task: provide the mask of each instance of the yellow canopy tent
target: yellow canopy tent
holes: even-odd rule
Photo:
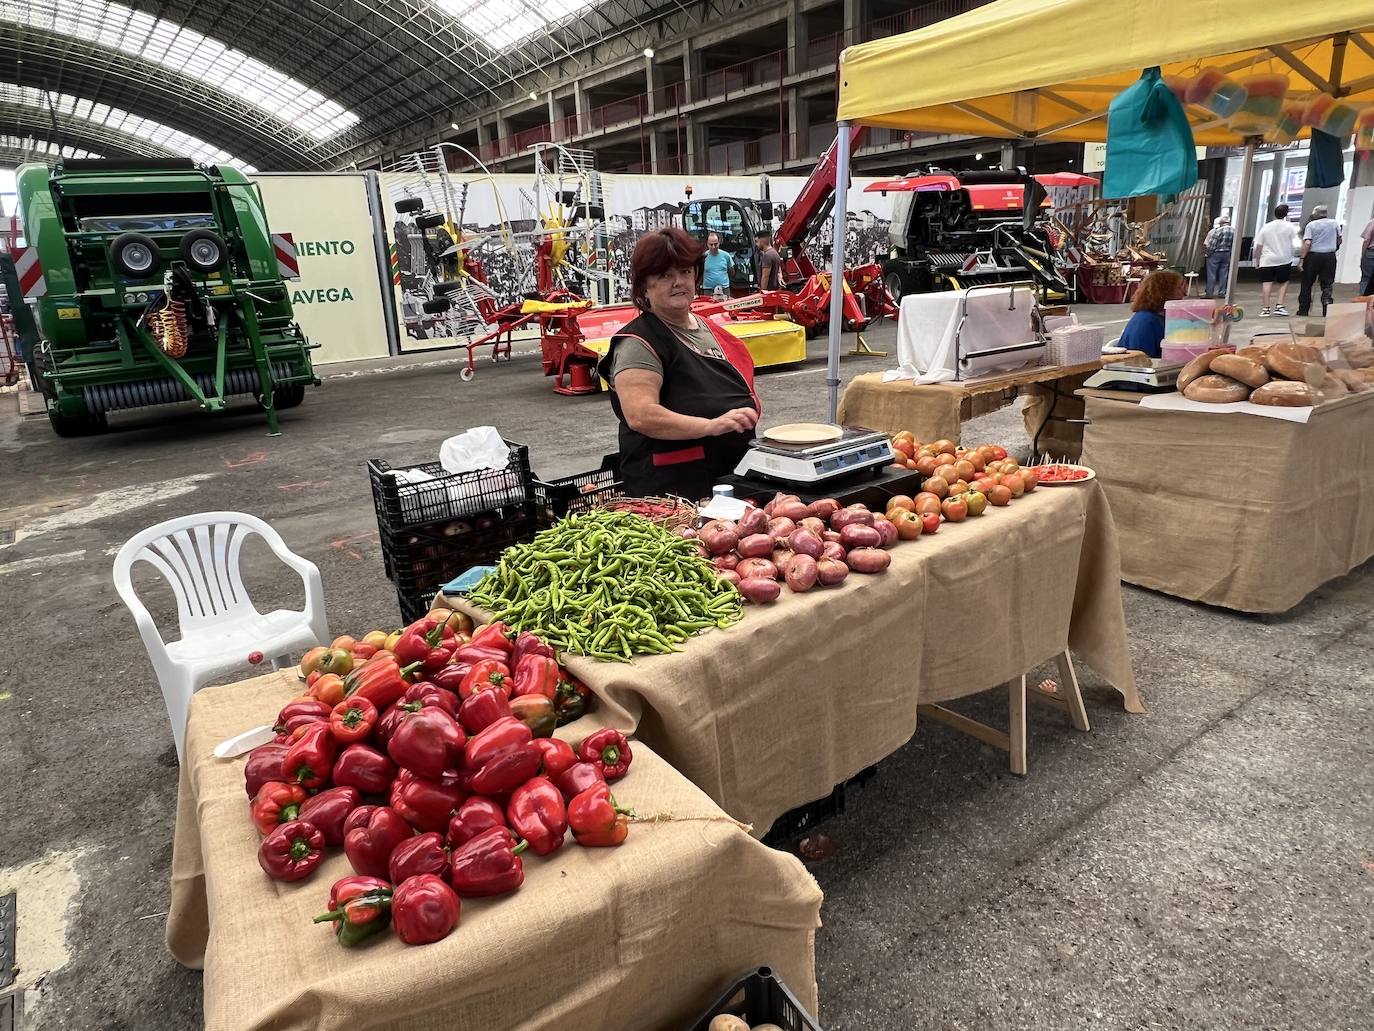
[[[999,0],[989,5],[920,30],[847,48],[841,55],[839,75],[837,182],[849,182],[849,127],[858,124],[925,132],[953,133],[1013,139],[1099,142],[1106,139],[1106,112],[1112,98],[1137,79],[1144,68],[1159,64],[1165,74],[1189,77],[1210,64],[1237,78],[1263,73],[1288,74],[1292,101],[1327,93],[1351,103],[1374,103],[1374,0],[1286,3],[1247,0],[1141,0],[1115,4],[1102,0]],[[1201,108],[1188,108],[1199,145],[1253,145]],[[835,294],[831,315],[830,415],[833,420],[838,401],[839,310]],[[842,273],[845,203],[836,203],[833,250],[836,278]],[[1245,203],[1250,163],[1240,192]],[[1232,284],[1240,248],[1232,254]]]

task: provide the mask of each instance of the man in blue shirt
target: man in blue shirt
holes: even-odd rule
[[[720,243],[718,235],[712,232],[708,237],[708,248],[704,258],[704,270],[700,288],[703,293],[713,293],[718,286],[728,295],[730,285],[729,281],[730,255],[720,250]]]
[[[1336,270],[1336,256],[1341,243],[1340,227],[1335,219],[1329,217],[1329,208],[1322,203],[1313,207],[1311,219],[1303,232],[1303,243],[1297,267],[1302,275],[1297,316],[1309,316],[1312,297],[1312,286],[1320,279],[1323,316],[1333,299],[1333,287]]]

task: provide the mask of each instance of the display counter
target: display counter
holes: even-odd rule
[[[836,421],[844,425],[868,427],[891,435],[909,429],[919,441],[946,439],[958,441],[962,422],[999,410],[1024,393],[1032,396],[1025,409],[1026,434],[1033,438],[1040,434],[1041,451],[1074,459],[1082,442],[1081,425],[1072,421],[1082,414],[1072,393],[1107,362],[1125,360],[1119,354],[1072,366],[1033,366],[1013,372],[969,380],[922,384],[906,380],[883,382],[882,373],[861,374],[849,382],[841,398]]]
[[[271,718],[301,687],[293,672],[199,691],[191,703],[176,822],[167,946],[181,963],[204,970],[204,1025],[209,1031],[387,1029],[438,1031],[459,1026],[503,1029],[685,1027],[743,972],[770,965],[811,1012],[815,1012],[814,935],[819,924],[820,890],[797,858],[762,846],[643,744],[636,741],[633,770],[616,785],[616,799],[650,821],[634,823],[625,845],[611,849],[581,848],[570,842],[549,858],[525,857],[525,884],[511,896],[464,900],[458,929],[438,944],[408,948],[390,933],[353,950],[338,945],[328,925],[314,925],[335,879],[353,873],[340,849],[333,848],[312,878],[293,885],[265,877],[255,857],[260,839],[249,818],[242,758],[223,762],[210,754],[217,743]],[[575,742],[590,731],[583,719],[559,732]]]
[[[893,547],[890,569],[878,576],[851,575],[840,587],[784,596],[771,606],[747,606],[741,623],[691,639],[679,653],[641,657],[628,664],[610,664],[564,655],[563,663],[598,695],[599,703],[588,719],[632,733],[760,837],[782,813],[828,795],[834,787],[903,746],[917,729],[917,705],[963,697],[1000,685],[1069,648],[1122,693],[1127,709],[1142,712],[1130,664],[1120,590],[1116,534],[1102,491],[1091,484],[1041,489],[983,515]]]
[[[1305,424],[1243,414],[1151,410],[1140,407],[1138,395],[1084,390],[1087,418],[1083,462],[1095,470],[1120,531],[1122,578],[1128,582],[1183,598],[1246,612],[1286,612],[1324,582],[1346,574],[1374,555],[1374,393],[1355,394],[1317,407]]]

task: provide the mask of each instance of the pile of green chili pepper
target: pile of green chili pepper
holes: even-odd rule
[[[710,564],[698,556],[696,544],[636,515],[600,510],[569,516],[526,543],[505,550],[497,566],[468,593],[469,601],[486,609],[512,629],[532,631],[559,650],[603,660],[628,662],[633,655],[678,652],[680,643],[708,628],[729,626],[742,617],[742,598],[730,584],[719,580]]]

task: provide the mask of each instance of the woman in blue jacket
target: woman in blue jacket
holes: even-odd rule
[[[1183,276],[1174,271],[1161,270],[1150,273],[1141,283],[1132,302],[1133,314],[1116,344],[1121,348],[1140,351],[1152,358],[1160,358],[1162,354],[1162,343],[1165,333],[1164,304],[1170,300],[1184,299],[1188,284]]]

